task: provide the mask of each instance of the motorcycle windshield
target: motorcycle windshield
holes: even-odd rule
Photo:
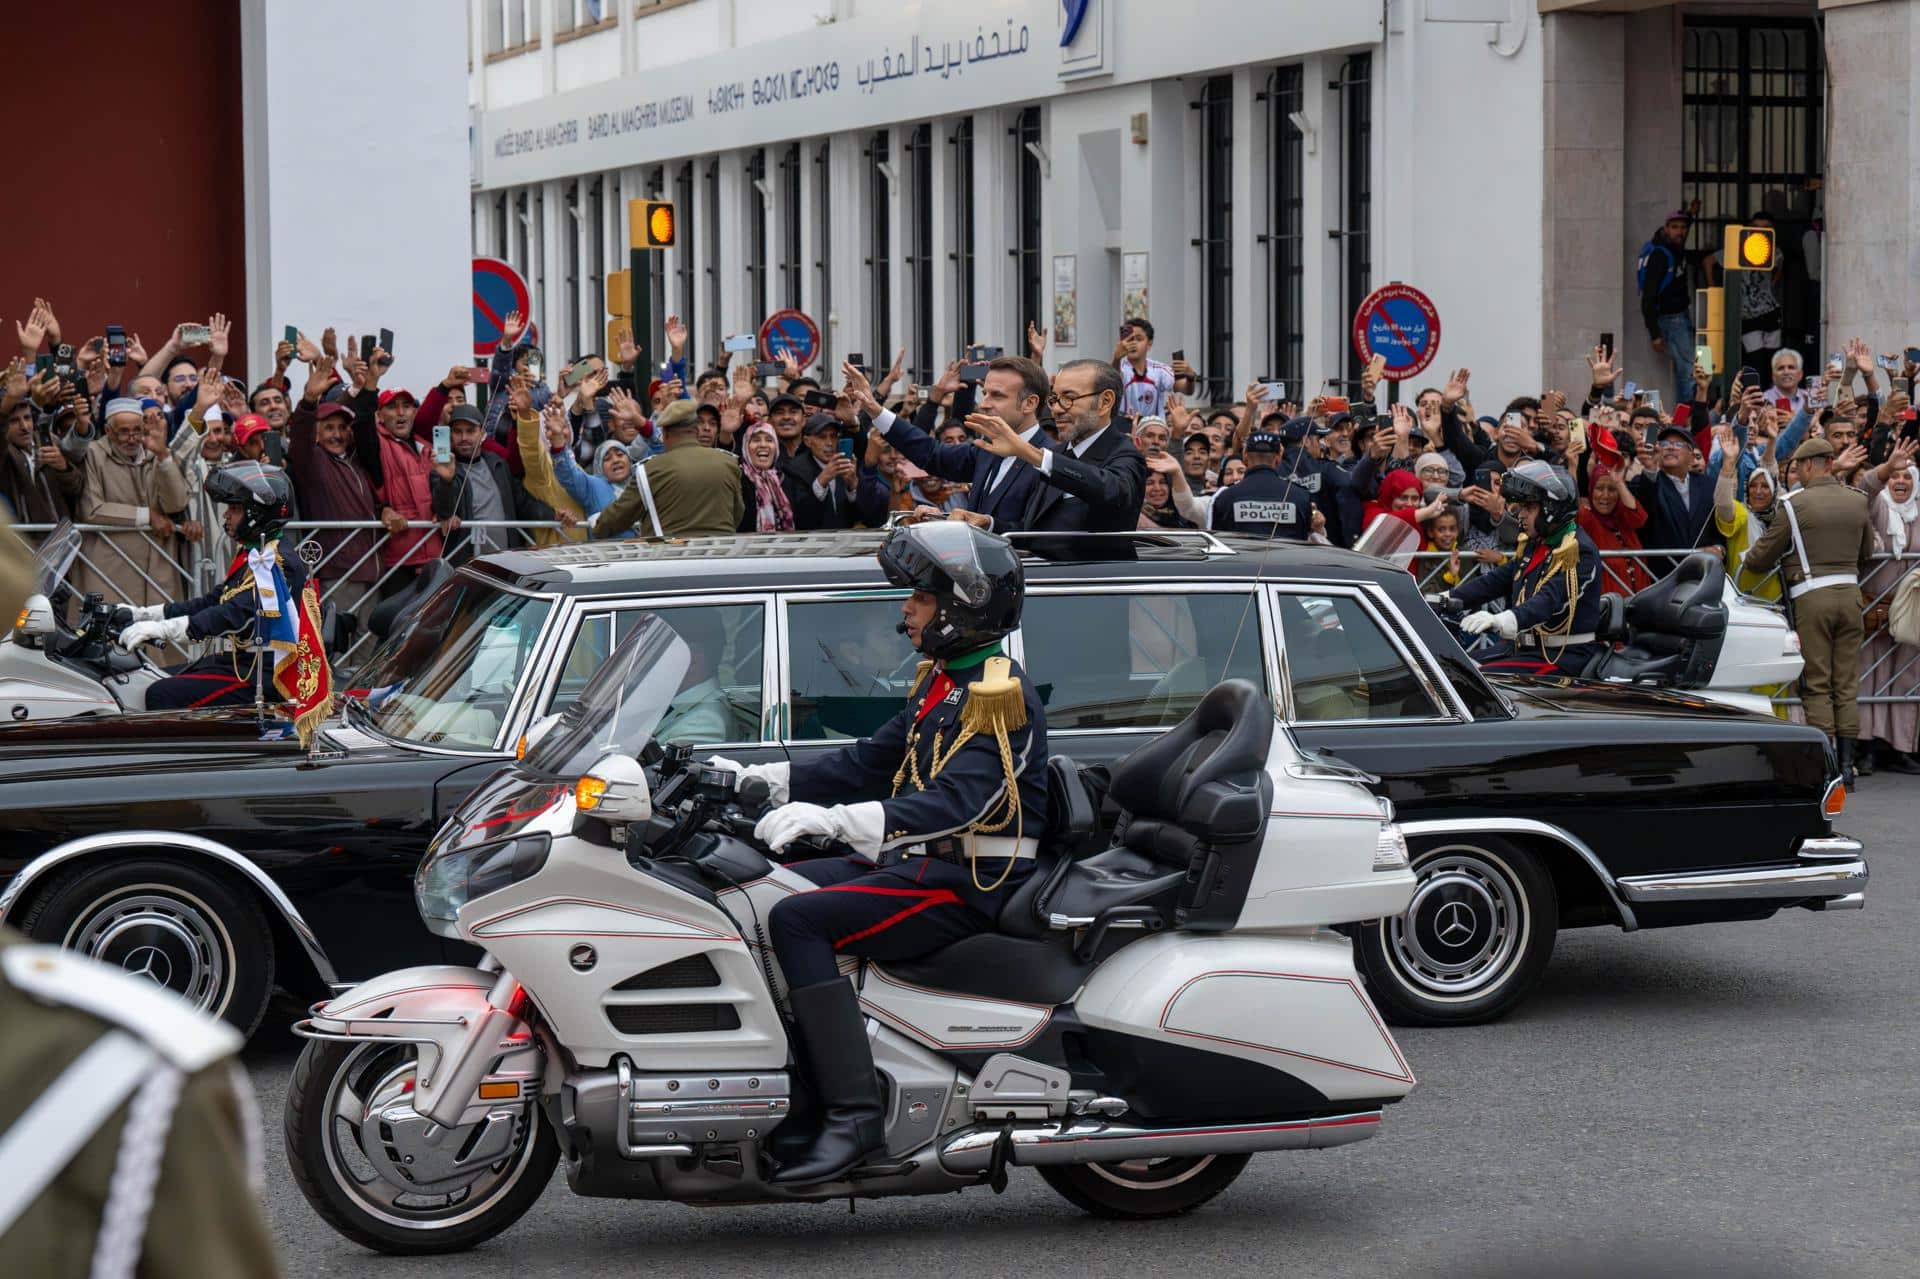
[[[1384,515],[1376,518],[1353,546],[1356,551],[1386,560],[1404,569],[1419,549],[1421,535],[1416,527],[1402,519]]]
[[[36,592],[51,599],[63,582],[79,550],[82,534],[68,521],[62,521],[45,537],[35,557]]]
[[[634,620],[632,629],[553,728],[531,745],[522,763],[527,771],[546,777],[572,778],[585,772],[604,755],[614,751],[637,756],[650,741],[655,728],[686,681],[692,658],[686,642],[658,615],[641,614]]]

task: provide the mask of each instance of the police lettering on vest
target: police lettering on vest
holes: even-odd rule
[[[1311,531],[1313,510],[1312,494],[1297,476],[1284,476],[1272,465],[1254,465],[1240,481],[1219,491],[1212,500],[1210,526],[1216,531],[1240,532],[1268,538],[1282,538],[1305,541]]]

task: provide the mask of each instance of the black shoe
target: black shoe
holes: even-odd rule
[[[1890,750],[1887,758],[1881,761],[1881,768],[1887,772],[1906,775],[1920,775],[1920,761],[1916,761],[1911,754]]]
[[[1849,792],[1857,787],[1856,761],[1856,740],[1851,738],[1839,737],[1836,742],[1841,781]]]
[[[800,1051],[821,1110],[820,1131],[806,1151],[782,1166],[772,1181],[786,1186],[832,1181],[884,1149],[883,1105],[863,1019],[852,984],[842,978],[789,991]]]
[[[1861,739],[1856,743],[1854,766],[1858,776],[1870,776],[1876,771],[1877,761],[1876,747],[1867,739]]]

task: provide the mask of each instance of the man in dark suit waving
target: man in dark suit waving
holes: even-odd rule
[[[988,452],[967,443],[941,444],[927,434],[938,406],[928,405],[928,417],[920,423],[905,420],[881,407],[860,370],[846,364],[842,375],[849,394],[872,419],[873,427],[910,462],[936,476],[969,486],[966,515],[972,522],[1002,534],[1023,530],[1027,504],[1041,476],[1033,466],[1016,458]],[[1053,447],[1037,419],[1048,397],[1048,378],[1041,366],[1028,358],[1002,356],[991,361],[981,384],[980,401],[983,411],[1009,424],[1020,439],[1041,450]]]
[[[1053,449],[1042,449],[1024,438],[1008,423],[996,415],[976,413],[967,419],[968,426],[981,433],[975,447],[1028,464],[1039,474],[1028,501],[1023,522],[1027,532],[1125,532],[1137,528],[1145,481],[1145,462],[1125,432],[1112,424],[1123,394],[1119,372],[1111,365],[1095,360],[1076,360],[1064,366],[1056,376],[1050,400],[1059,441]]]

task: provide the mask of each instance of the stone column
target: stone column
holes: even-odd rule
[[[1620,306],[1627,123],[1626,19],[1620,16],[1562,12],[1544,16],[1545,193],[1543,331],[1545,387],[1563,391],[1576,408],[1590,380],[1584,357],[1603,332],[1614,332],[1617,343],[1627,340]],[[1642,381],[1654,381],[1650,350]]]

